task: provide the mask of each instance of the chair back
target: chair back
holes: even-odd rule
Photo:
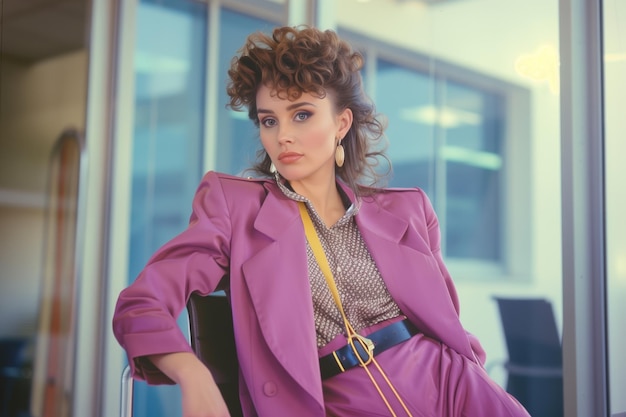
[[[553,312],[551,302],[541,298],[531,299],[496,298],[499,308],[510,362],[522,366],[562,367],[562,351],[560,339]]]
[[[562,348],[551,303],[543,298],[525,298],[519,299],[495,297],[500,313],[502,326],[509,357],[505,367],[508,373],[506,390],[521,402],[533,417],[563,417],[563,409]]]
[[[243,416],[239,399],[238,380],[238,361],[236,351],[232,320],[232,314],[228,299],[223,292],[217,292],[206,296],[202,296],[196,293],[192,294],[187,304],[189,320],[191,345],[195,353],[210,370],[223,396],[232,417]]]

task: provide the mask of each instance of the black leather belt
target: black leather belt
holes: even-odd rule
[[[395,322],[376,331],[367,336],[374,344],[373,356],[374,356],[398,344],[407,340],[418,333],[418,329],[407,319]],[[319,359],[322,379],[326,379],[336,375],[360,364],[360,362],[351,344],[346,344],[345,346]],[[357,349],[359,355],[364,362],[368,362],[370,356],[362,344],[355,341],[354,345]]]

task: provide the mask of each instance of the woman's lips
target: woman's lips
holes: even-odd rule
[[[281,163],[288,164],[294,163],[302,157],[302,154],[294,152],[283,152],[279,154],[278,159]]]

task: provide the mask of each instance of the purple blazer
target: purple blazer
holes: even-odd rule
[[[146,355],[191,350],[188,340],[178,327],[176,319],[185,307],[191,292],[208,294],[221,287],[229,291],[240,370],[240,395],[245,416],[325,416],[305,246],[306,239],[296,202],[286,197],[272,180],[247,179],[208,171],[201,182],[194,199],[189,227],[158,250],[135,281],[119,295],[113,322],[115,336],[126,351],[135,377],[153,384],[172,382],[148,362],[136,359]],[[464,330],[459,319],[459,305],[456,290],[441,257],[439,223],[427,197],[420,189],[390,189],[371,197],[364,198],[355,219],[361,234],[392,296],[402,311],[424,334],[442,342],[459,353],[480,364],[484,363],[484,353],[477,340]],[[354,195],[344,184],[340,185],[354,202]]]

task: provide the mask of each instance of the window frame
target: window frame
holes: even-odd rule
[[[376,81],[377,61],[381,59],[434,78],[437,84],[443,80],[461,84],[487,93],[501,96],[505,102],[502,151],[503,167],[501,171],[500,188],[500,240],[504,246],[499,262],[455,258],[447,256],[443,247],[447,267],[455,280],[486,281],[500,280],[526,282],[532,279],[533,264],[532,237],[531,195],[533,178],[528,178],[527,174],[531,172],[532,148],[528,139],[530,135],[531,93],[527,88],[446,61],[420,52],[393,45],[338,27],[337,32],[365,56],[365,88],[369,96],[376,102]],[[444,192],[436,192],[432,202],[438,215],[442,232],[442,245],[445,245],[445,229],[444,204],[440,195],[445,194],[445,185],[440,186],[436,177],[433,186],[440,190],[443,186]],[[436,166],[435,176],[439,175],[441,168]]]

